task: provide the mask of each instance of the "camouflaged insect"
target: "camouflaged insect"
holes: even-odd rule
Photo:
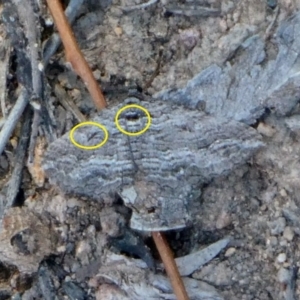
[[[265,40],[258,35],[251,36],[240,45],[233,61],[228,62],[222,66],[212,65],[191,79],[184,88],[172,89],[155,94],[157,101],[140,103],[151,113],[152,124],[147,132],[139,136],[127,136],[120,132],[114,124],[114,118],[117,112],[124,104],[104,110],[93,120],[104,124],[109,132],[108,142],[102,147],[93,151],[88,151],[77,148],[71,143],[68,134],[53,143],[46,154],[44,161],[44,167],[52,183],[56,184],[66,193],[86,196],[100,201],[107,200],[112,192],[117,192],[123,199],[125,204],[132,208],[131,227],[143,230],[164,230],[184,227],[192,220],[202,184],[209,183],[211,179],[228,173],[247,161],[262,145],[260,137],[255,130],[249,126],[262,117],[266,110],[280,117],[291,114],[298,104],[300,96],[299,53],[296,49],[300,49],[300,13],[292,16],[281,24],[275,35],[275,57],[271,58],[266,51]],[[142,129],[147,121],[146,117],[141,111],[127,110],[120,116],[120,125],[126,130],[134,132]],[[76,140],[85,145],[95,145],[101,141],[103,134],[96,126],[82,128],[75,133]],[[194,109],[200,105],[204,112]],[[188,109],[181,104],[194,108]]]
[[[114,193],[118,193],[122,198],[126,206],[132,208],[131,227],[135,229],[148,231],[173,229],[185,227],[191,220],[191,204],[198,199],[201,192],[201,185],[218,176],[227,174],[238,166],[246,162],[262,145],[261,140],[255,129],[237,121],[209,116],[197,110],[191,110],[184,107],[160,101],[146,102],[140,102],[136,99],[131,98],[116,107],[105,109],[92,120],[105,126],[109,135],[108,140],[102,147],[95,150],[86,150],[78,148],[72,144],[68,133],[50,145],[45,155],[43,165],[51,183],[57,185],[67,194],[79,195],[100,201],[104,201]],[[118,111],[128,103],[137,103],[147,109],[151,116],[151,127],[144,133],[137,136],[129,136],[119,131],[116,126],[114,120]],[[120,115],[119,123],[122,128],[130,133],[140,131],[146,126],[148,119],[144,112],[137,108],[125,109]],[[80,144],[89,146],[97,144],[103,140],[104,132],[95,126],[83,126],[74,132],[74,139]]]

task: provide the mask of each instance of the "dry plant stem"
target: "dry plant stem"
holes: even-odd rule
[[[0,133],[0,155],[1,155],[15,127],[25,108],[29,101],[29,97],[28,93],[25,88],[22,88],[21,92],[17,100],[15,105],[12,109],[8,117],[7,118],[5,123]]]
[[[24,167],[24,163],[26,155],[26,150],[27,150],[30,133],[31,118],[32,114],[31,108],[28,105],[23,118],[22,129],[19,142],[17,148],[14,160],[14,168],[9,181],[6,196],[6,205],[5,210],[9,209],[14,203],[20,187],[22,176],[22,171]],[[1,215],[0,218],[1,220]]]
[[[68,60],[76,72],[82,79],[87,87],[97,109],[102,109],[106,107],[106,101],[101,91],[97,82],[94,77],[92,72],[83,55],[79,48],[66,17],[62,8],[61,4],[59,0],[47,0],[48,6],[58,30],[63,44],[65,49],[67,62]]]
[[[167,273],[169,277],[175,294],[177,298],[177,300],[189,300],[186,290],[174,259],[173,256],[171,249],[169,247],[167,242],[165,238],[161,232],[152,232],[152,236],[153,238],[160,255],[165,267]]]
[[[46,43],[46,44],[43,50],[43,59],[44,67],[46,67],[50,60],[50,59],[54,54],[57,50],[61,43],[61,39],[57,33],[54,33]],[[68,6],[65,11],[65,14],[70,24],[72,24],[74,21],[77,15],[84,0],[70,0]]]
[[[1,48],[1,52],[3,53],[4,51],[4,57],[1,58],[0,63],[0,102],[3,120],[7,117],[7,110],[5,102],[6,95],[6,91],[7,75],[9,67],[10,54],[11,50],[10,41],[7,37],[2,43]]]
[[[20,0],[13,0],[17,9],[20,20],[24,27],[25,34],[28,40],[28,52],[31,64],[32,82],[32,86],[34,97],[41,99],[43,99],[43,94],[42,73],[39,68],[40,56],[38,45],[39,45],[39,35],[36,20],[37,22],[37,18],[34,12],[31,0],[22,1]]]
[[[29,151],[28,158],[28,164],[32,164],[34,160],[34,150],[36,143],[37,138],[38,136],[39,126],[41,118],[41,106],[38,104],[34,105],[32,105],[34,113],[32,123],[31,137],[30,139],[29,148],[28,153]]]
[[[157,0],[149,0],[148,2],[137,5],[126,7],[122,7],[123,12],[124,11],[128,11],[126,12],[132,11],[136,9],[141,9],[146,8],[153,4],[154,4],[159,1]]]
[[[274,15],[272,20],[268,27],[267,27],[264,37],[265,40],[270,38],[271,35],[274,28],[274,26],[279,14],[279,4],[274,11]]]
[[[203,7],[198,7],[194,9],[190,9],[172,8],[167,8],[167,11],[173,14],[177,15],[192,16],[207,17],[212,16],[216,16],[220,15],[221,11],[219,9]]]
[[[54,92],[57,98],[62,105],[66,110],[70,111],[77,120],[79,122],[83,122],[87,121],[87,119],[80,111],[73,101],[68,95],[65,90],[58,84],[56,84],[54,88]]]

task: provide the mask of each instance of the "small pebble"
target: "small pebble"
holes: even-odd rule
[[[100,80],[101,78],[101,71],[99,69],[95,69],[97,70],[93,71],[93,76],[94,74],[95,79]]]
[[[274,236],[272,236],[268,238],[266,243],[268,244],[266,245],[275,246],[278,244],[278,241],[276,237]]]
[[[216,227],[217,229],[221,229],[225,228],[230,225],[232,221],[230,216],[228,212],[224,211],[222,211],[218,217],[218,218],[216,222]]]
[[[233,255],[236,251],[236,248],[232,247],[230,247],[230,249],[229,247],[225,253],[225,257],[229,257]]]
[[[282,197],[287,197],[287,193],[285,189],[281,189],[279,192]]]
[[[11,300],[21,300],[22,299],[20,294],[18,293],[14,294],[11,298]]]
[[[281,217],[277,219],[274,221],[268,223],[270,229],[271,235],[277,235],[281,234],[286,226],[286,222],[285,218]]]
[[[270,126],[262,122],[260,122],[257,128],[257,131],[263,135],[269,137],[271,137],[275,134],[276,130]]]
[[[284,263],[285,262],[287,258],[285,253],[280,253],[277,257],[277,262],[280,263]]]
[[[118,26],[114,28],[114,30],[115,34],[119,37],[122,35],[123,31],[124,30],[120,27]]]
[[[91,247],[88,241],[83,240],[78,243],[78,244],[75,251],[76,257],[80,259],[82,263],[83,264],[87,264],[89,261],[88,255],[91,251]]]
[[[71,270],[71,272],[75,273],[75,272],[82,267],[80,266],[79,262],[75,261],[76,262],[73,262],[70,268]]]
[[[66,250],[66,246],[64,245],[59,246],[57,248],[57,252],[62,253],[64,253]]]
[[[87,295],[86,293],[77,283],[69,281],[67,283],[66,281],[62,283],[62,288],[64,292],[68,297],[71,300],[83,300],[87,299]]]
[[[288,226],[286,227],[285,228],[283,234],[284,239],[286,239],[288,241],[292,241],[294,237],[294,233],[293,229],[289,226]]]
[[[281,247],[285,247],[288,246],[288,242],[284,239],[281,239],[279,244],[280,244]]]
[[[267,209],[267,205],[263,204],[260,208],[261,211],[266,211]]]
[[[46,26],[49,27],[53,25],[53,21],[52,18],[47,17],[47,18],[44,19],[45,23]]]
[[[92,288],[97,288],[99,284],[97,279],[93,277],[94,278],[91,278],[88,282],[88,286]]]

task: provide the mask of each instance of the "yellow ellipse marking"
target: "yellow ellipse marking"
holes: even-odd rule
[[[142,134],[146,132],[149,128],[151,124],[151,118],[150,114],[147,109],[141,106],[135,104],[131,104],[125,106],[118,111],[115,117],[115,123],[118,130],[127,135],[132,136],[137,136]],[[146,115],[148,119],[148,121],[144,129],[140,131],[136,132],[129,132],[123,129],[120,125],[118,120],[120,115],[124,110],[128,109],[130,108],[137,108],[143,111]]]
[[[107,142],[108,138],[108,132],[106,128],[102,125],[100,123],[88,121],[86,122],[82,122],[78,124],[74,127],[72,129],[70,132],[70,139],[73,144],[79,148],[87,150],[93,150],[101,147]],[[104,140],[100,143],[96,145],[92,146],[85,146],[80,144],[76,142],[74,138],[74,134],[75,130],[82,126],[87,126],[85,125],[90,125],[95,126],[103,130],[105,137],[104,135]]]

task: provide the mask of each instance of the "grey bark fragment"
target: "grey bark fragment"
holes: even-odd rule
[[[21,134],[20,136],[21,138],[17,148],[14,163],[14,168],[9,181],[6,196],[6,209],[10,208],[14,203],[20,188],[22,177],[22,172],[24,165],[26,155],[26,151],[28,144],[30,131],[31,117],[31,112],[29,108],[26,109],[24,119],[22,126]],[[1,204],[0,207],[0,221],[2,218],[2,213],[5,211],[1,210]]]
[[[47,300],[51,300],[55,299],[56,291],[53,282],[46,264],[42,264],[39,269],[38,272],[38,282],[39,286],[43,299]]]
[[[168,278],[163,275],[154,273],[142,268],[137,260],[133,259],[130,259],[120,255],[108,254],[108,259],[101,267],[97,276],[96,276],[100,281],[104,280],[117,287],[120,289],[117,299],[130,299],[135,300],[146,299],[169,300],[175,300],[176,297],[173,293],[172,287]],[[212,286],[204,282],[190,278],[183,277],[183,279],[189,298],[193,300],[221,300],[225,298]],[[103,297],[99,297],[99,299],[106,299]]]
[[[181,276],[188,276],[205,264],[214,258],[221,251],[227,246],[230,240],[229,238],[225,238],[211,245],[200,251],[195,252],[185,256],[181,257],[175,259],[178,267],[179,272]]]
[[[79,286],[73,282],[64,282],[62,286],[63,289],[66,294],[69,298],[71,300],[84,300],[88,299],[88,297],[85,291]]]
[[[24,111],[29,101],[29,96],[25,88],[22,88],[21,92],[15,104],[15,105],[9,114],[5,123],[0,133],[0,154],[2,153],[5,147],[7,142],[11,135],[16,125]]]
[[[222,67],[216,65],[212,65],[190,80],[185,88],[174,90],[167,90],[156,94],[155,97],[165,100],[170,100],[176,103],[184,104],[190,107],[195,107],[199,105],[204,108],[204,111],[217,117],[233,118],[234,120],[241,121],[247,124],[253,124],[264,113],[266,108],[273,110],[280,116],[286,115],[294,108],[300,98],[300,66],[299,62],[300,34],[300,14],[298,13],[284,22],[282,24],[277,31],[276,36],[276,46],[278,50],[276,57],[271,60],[267,55],[263,39],[258,36],[254,36],[245,41],[241,46],[239,50],[240,54],[235,56],[233,64],[228,62],[226,66]]]
[[[285,118],[284,123],[285,121],[286,126],[294,133],[297,135],[299,135],[300,133],[300,115],[295,115],[288,118]]]
[[[0,103],[3,120],[7,117],[7,108],[5,102],[6,95],[7,91],[6,87],[7,85],[7,75],[9,70],[10,54],[11,52],[10,41],[9,39],[5,39],[0,46]]]

